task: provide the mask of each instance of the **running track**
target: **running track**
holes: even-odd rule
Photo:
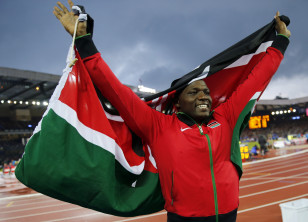
[[[244,174],[240,182],[240,203],[237,222],[263,222],[267,221],[274,222],[281,222],[282,220],[279,204],[302,198],[308,198],[308,149],[304,149],[298,152],[252,162],[248,162],[244,163]],[[13,221],[31,222],[40,221],[87,221],[91,222],[98,221],[126,221],[149,222],[157,222],[166,221],[166,212],[162,211],[154,214],[131,218],[122,218],[104,214],[67,203],[59,201],[35,192],[27,188],[20,184],[14,179],[6,180],[6,188],[0,188],[0,221],[10,222]],[[306,144],[304,148],[308,148]]]

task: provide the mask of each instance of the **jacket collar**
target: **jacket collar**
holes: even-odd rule
[[[178,119],[187,125],[191,127],[192,126],[195,124],[198,126],[198,125],[194,119],[188,115],[182,112],[179,112],[176,114]],[[210,114],[209,118],[204,120],[201,125],[206,124],[212,119],[212,116],[215,110],[212,110]]]

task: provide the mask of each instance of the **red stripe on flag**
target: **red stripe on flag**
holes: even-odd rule
[[[145,170],[147,170],[156,173],[156,169],[148,159],[148,154],[145,158],[137,155],[132,148],[132,138],[131,133],[125,123],[108,120],[101,105],[89,75],[82,64],[80,58],[73,67],[72,71],[69,73],[68,78],[62,91],[59,100],[70,107],[75,110],[79,120],[82,123],[86,126],[92,129],[102,133],[114,139],[124,153],[126,159],[130,166],[136,166],[141,164],[146,159]]]
[[[76,111],[79,121],[88,127],[92,129],[100,132],[110,137],[115,139],[116,137],[106,117],[95,90],[92,82],[89,76],[82,63],[80,58],[73,67],[72,71],[69,74],[67,80],[59,98],[59,100],[70,107]]]
[[[230,86],[237,86],[243,82],[248,76],[251,71],[258,62],[264,56],[265,52],[264,52],[253,56],[248,64],[241,66],[225,69],[219,71],[205,78],[205,81],[210,90],[213,101],[212,107],[214,108],[231,96],[235,89]]]

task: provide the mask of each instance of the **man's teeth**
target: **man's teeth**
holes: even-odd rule
[[[201,108],[208,108],[208,105],[199,105],[196,107]]]

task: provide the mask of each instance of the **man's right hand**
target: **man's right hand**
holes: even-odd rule
[[[59,20],[67,32],[73,37],[75,25],[77,18],[78,20],[78,15],[74,15],[74,13],[73,12],[68,10],[61,2],[57,2],[57,3],[59,7],[55,6],[54,9],[53,13]],[[76,34],[76,36],[80,36],[85,35],[87,34],[86,27],[87,29],[87,24],[88,23],[79,21],[78,24]],[[72,6],[75,4],[70,0],[68,0],[68,4],[70,5],[70,9],[72,9]]]

